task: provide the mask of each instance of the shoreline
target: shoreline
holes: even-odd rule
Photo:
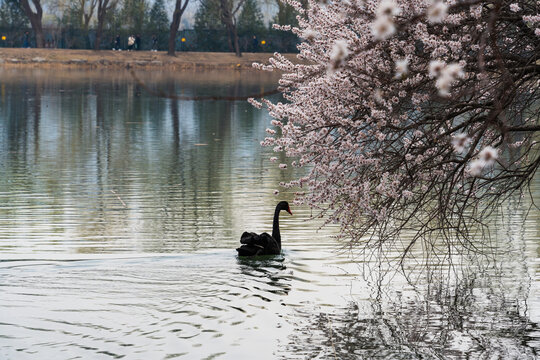
[[[62,49],[11,48],[0,48],[0,67],[7,68],[78,69],[129,69],[133,68],[155,70],[163,69],[172,70],[207,70],[211,69],[218,70],[257,70],[252,67],[253,62],[268,64],[268,59],[272,57],[272,53],[244,53],[242,57],[237,57],[232,53],[204,52],[177,52],[175,57],[170,56],[164,51],[153,52],[149,51],[78,50]],[[296,54],[283,54],[292,61],[298,61]]]

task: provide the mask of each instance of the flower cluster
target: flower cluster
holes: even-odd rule
[[[470,162],[468,170],[472,176],[480,176],[483,170],[488,167],[492,166],[498,158],[498,153],[496,149],[490,146],[487,146],[479,153],[477,158]]]
[[[534,131],[540,131],[539,121],[540,77],[536,65],[540,57],[537,45],[540,19],[535,3],[528,0],[470,2],[431,0],[353,0],[323,3],[307,0],[307,4],[291,2],[300,13],[298,28],[290,29],[304,40],[298,47],[300,62],[296,64],[276,53],[269,66],[282,72],[280,84],[285,102],[251,101],[256,106],[265,105],[273,119],[263,144],[294,159],[294,166],[305,166],[306,175],[282,185],[286,188],[298,188],[296,201],[307,204],[327,215],[330,221],[341,223],[344,234],[357,241],[366,235],[375,235],[380,241],[392,239],[401,229],[415,227],[421,234],[431,233],[438,226],[448,232],[468,222],[466,207],[486,201],[495,206],[504,193],[516,188],[511,183],[527,184],[539,165],[540,144],[534,141]],[[514,151],[517,146],[525,152]]]
[[[394,0],[382,0],[377,8],[376,14],[377,16],[375,20],[372,25],[372,32],[375,39],[380,40],[384,40],[392,36],[396,32],[396,28],[394,22],[394,17],[401,13],[401,9]]]
[[[435,85],[439,92],[439,95],[447,97],[450,96],[450,89],[452,84],[459,78],[463,78],[465,74],[460,64],[456,63],[446,64],[442,61],[438,60],[432,60],[429,65],[429,73],[430,77],[436,77],[437,79]]]

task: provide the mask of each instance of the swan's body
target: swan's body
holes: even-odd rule
[[[245,232],[242,235],[240,240],[241,246],[235,250],[237,250],[239,256],[279,255],[281,251],[281,239],[279,227],[279,214],[282,209],[292,215],[289,205],[286,201],[281,201],[276,207],[274,215],[272,236],[265,232],[259,235],[255,233]]]

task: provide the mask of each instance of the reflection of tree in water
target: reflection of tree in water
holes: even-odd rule
[[[538,325],[528,319],[527,287],[508,279],[504,279],[502,274],[492,268],[481,272],[471,271],[459,280],[433,277],[431,283],[424,286],[405,286],[400,292],[379,284],[374,287],[374,294],[367,303],[351,302],[348,307],[336,311],[307,315],[305,322],[298,323],[284,350],[285,354],[294,354],[303,359],[418,359],[460,359],[464,358],[479,359],[532,359],[538,356],[538,350],[532,342],[532,331],[538,332]]]

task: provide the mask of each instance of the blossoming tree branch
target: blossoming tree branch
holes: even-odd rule
[[[249,99],[257,107],[266,106],[274,119],[263,144],[292,158],[292,166],[307,167],[308,175],[280,185],[289,188],[302,188],[296,192],[296,200],[317,209],[319,215],[341,224],[343,236],[350,240],[350,246],[360,244],[366,249],[382,249],[389,246],[400,247],[404,256],[416,245],[443,246],[449,249],[482,249],[488,217],[503,201],[516,192],[525,194],[540,163],[539,123],[540,37],[539,4],[535,1],[348,0],[325,3],[308,0],[307,6],[293,0],[287,0],[300,14],[298,28],[278,27],[296,33],[304,40],[299,46],[301,63],[295,64],[275,53],[269,65],[253,65],[264,70],[281,69],[280,89],[286,102]]]

